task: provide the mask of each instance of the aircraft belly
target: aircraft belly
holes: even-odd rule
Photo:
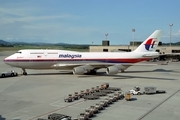
[[[51,66],[56,63],[52,62],[21,62],[21,64],[17,64],[19,65],[17,67],[29,69],[51,69]]]
[[[19,65],[19,63],[15,65],[14,66],[22,68],[30,69],[60,69],[69,70],[74,68],[75,67],[74,64],[78,64],[78,66],[81,65],[92,63],[101,63],[99,62],[91,61],[93,62],[85,61],[64,61],[58,62],[60,61],[56,62],[58,61],[54,62],[56,61],[50,62],[51,61],[38,62],[30,61],[28,62],[21,62]],[[55,67],[51,67],[56,64],[59,65],[57,68]]]

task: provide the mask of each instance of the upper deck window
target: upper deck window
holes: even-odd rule
[[[59,53],[54,53],[56,52],[52,53],[54,52],[50,53],[47,54],[57,54]]]
[[[33,53],[29,53],[32,54],[43,54],[45,53],[35,52]]]

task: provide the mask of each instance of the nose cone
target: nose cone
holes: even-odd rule
[[[8,64],[9,62],[9,57],[5,57],[7,58],[4,58],[3,62],[4,60],[4,63]]]
[[[12,56],[8,56],[10,57],[3,58],[5,59],[3,60],[5,64],[12,66],[13,66],[13,61]]]

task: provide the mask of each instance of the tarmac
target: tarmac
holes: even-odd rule
[[[84,90],[92,87],[99,86],[103,83],[109,83],[113,87],[119,87],[125,92],[131,89],[135,86],[140,86],[142,92],[144,89],[144,87],[153,86],[161,90],[166,90],[167,93],[163,94],[145,95],[133,96],[134,100],[132,101],[120,100],[111,105],[91,119],[94,120],[161,120],[176,120],[180,119],[180,113],[179,115],[180,107],[180,66],[180,62],[171,62],[167,65],[143,66],[133,66],[127,69],[124,73],[120,73],[116,75],[108,75],[104,74],[104,69],[99,70],[97,75],[73,75],[70,71],[48,70],[27,70],[28,74],[27,76],[20,76],[14,77],[0,78],[0,120],[37,120],[37,118],[47,118],[48,115],[52,113],[57,113],[69,115],[73,118],[77,118],[80,113],[84,112],[84,110],[90,106],[95,104],[102,100],[103,98],[96,100],[86,100],[82,99],[69,103],[64,102],[64,98],[68,96],[68,94],[73,93],[77,91]],[[0,52],[0,72],[14,70],[20,74],[21,74],[22,70],[18,68],[14,68],[7,65],[2,60],[14,52]]]

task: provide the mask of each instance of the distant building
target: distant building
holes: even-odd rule
[[[101,45],[97,46],[90,46],[89,49],[90,52],[129,52],[134,50],[143,42],[137,41],[136,41],[133,43],[131,40],[130,45],[113,45],[111,46],[109,41],[102,41],[102,47]],[[180,46],[174,46],[162,45],[162,42],[159,42],[159,45],[157,49],[157,52],[160,52],[161,54],[170,53],[180,53]],[[134,46],[132,45],[134,44]]]

